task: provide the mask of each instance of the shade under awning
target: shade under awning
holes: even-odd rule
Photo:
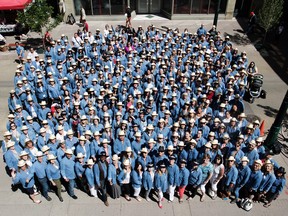
[[[32,0],[31,0],[0,0],[0,10],[12,10],[23,9],[27,6],[25,5],[32,2]]]

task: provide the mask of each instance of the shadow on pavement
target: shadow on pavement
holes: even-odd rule
[[[255,28],[253,33],[249,34],[247,40],[254,45],[261,55],[271,67],[280,78],[288,85],[288,51],[287,46],[288,48],[288,39],[287,41],[288,36],[287,27],[281,36],[277,37],[274,29],[268,32],[265,44],[264,46],[262,42],[264,34],[263,30],[258,27]],[[242,29],[247,29],[247,19],[242,18],[238,18],[237,20]],[[237,33],[236,33],[234,38],[229,35],[231,39],[235,39],[235,43],[241,42]],[[235,31],[240,32],[236,29]]]
[[[230,37],[230,41],[237,45],[241,45],[244,46],[252,43],[251,42],[243,33],[245,33],[242,30],[238,29],[234,29],[232,30],[238,32],[233,34],[235,35],[229,34],[226,32],[224,32],[224,35],[225,37],[228,36]]]
[[[270,106],[266,106],[259,104],[256,105],[264,110],[264,114],[269,117],[275,118],[279,110],[271,107]],[[284,119],[288,120],[288,115],[286,114],[284,118]]]

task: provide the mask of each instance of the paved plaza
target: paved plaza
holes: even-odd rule
[[[177,199],[172,203],[163,202],[163,209],[159,209],[156,202],[147,202],[144,200],[139,203],[133,198],[131,202],[127,202],[123,197],[119,200],[113,200],[108,198],[110,204],[107,208],[99,198],[93,198],[78,190],[75,191],[79,199],[75,201],[65,193],[63,195],[64,202],[61,204],[55,194],[51,194],[52,201],[48,202],[42,197],[42,203],[38,205],[32,203],[28,196],[18,191],[12,193],[11,186],[11,179],[6,175],[3,160],[0,160],[0,167],[1,170],[0,175],[1,182],[0,187],[0,216],[12,215],[43,216],[50,215],[54,216],[71,215],[113,215],[126,216],[130,215],[145,216],[164,215],[168,216],[173,215],[211,215],[215,216],[220,215],[265,215],[286,215],[288,211],[288,190],[287,185],[280,197],[267,209],[262,206],[262,204],[255,203],[251,212],[247,213],[238,207],[220,199],[212,200],[208,198],[203,202],[199,201],[199,196],[197,196],[191,201],[186,201],[186,196],[183,204],[179,204]],[[255,116],[262,121],[265,120],[265,132],[269,129],[274,120],[287,89],[287,85],[283,82],[266,62],[247,38],[237,31],[241,28],[236,20],[232,20],[226,21],[222,20],[218,22],[218,30],[223,34],[229,35],[232,40],[234,46],[238,47],[239,52],[246,50],[249,61],[255,61],[259,71],[264,75],[264,89],[268,92],[266,100],[258,99],[252,104],[245,103],[245,113],[249,116]],[[2,140],[6,125],[8,112],[7,103],[9,92],[13,87],[13,76],[17,65],[14,61],[16,54],[14,50],[10,52],[0,53],[0,139]],[[178,20],[172,21],[163,19],[161,20],[143,18],[139,17],[135,20],[132,20],[132,24],[135,29],[139,24],[145,29],[152,24],[159,28],[163,26],[174,28],[178,27],[181,32],[186,28],[191,32],[195,32],[202,22],[208,31],[212,25],[212,20],[191,21],[185,20]],[[75,24],[71,25],[62,24],[52,31],[53,38],[58,39],[62,33],[71,38],[74,32],[80,27]],[[94,33],[97,27],[103,32],[105,24],[116,26],[120,24],[123,25],[125,21],[123,16],[123,21],[110,21],[106,23],[102,21],[88,21],[90,30]],[[281,155],[277,155],[276,160],[288,170],[288,159]],[[13,40],[12,36],[9,40]]]

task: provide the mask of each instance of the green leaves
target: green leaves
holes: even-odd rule
[[[278,24],[283,12],[283,6],[284,0],[264,0],[263,6],[259,12],[259,18],[260,24],[264,29],[267,32],[273,27]]]
[[[35,0],[35,2],[31,4],[22,12],[18,12],[18,21],[23,24],[27,27],[32,31],[39,33],[43,36],[43,32],[47,30],[49,31],[54,28],[62,21],[62,17],[60,16],[56,17],[55,19],[51,19],[51,15],[53,12],[53,7],[48,5],[46,1],[47,0]]]

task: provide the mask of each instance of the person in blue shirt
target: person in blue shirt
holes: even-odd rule
[[[92,159],[89,159],[86,164],[87,164],[87,168],[86,168],[84,173],[87,180],[87,184],[89,188],[90,194],[91,196],[96,197],[97,197],[97,191],[95,187],[95,178],[93,170],[94,163]]]
[[[151,199],[149,198],[151,190],[154,188],[154,177],[155,175],[153,163],[148,163],[147,165],[147,169],[143,174],[143,186],[145,190],[145,198],[147,202],[151,201]]]
[[[254,199],[259,201],[265,196],[272,186],[276,179],[273,168],[273,164],[268,160],[266,160],[263,171],[263,177],[261,182],[256,196]]]
[[[118,155],[114,154],[112,157],[112,162],[108,167],[108,178],[107,176],[108,183],[110,187],[111,195],[110,193],[111,198],[116,199],[116,198],[119,199],[121,194],[121,189],[117,181],[117,176],[121,171],[122,170]]]
[[[18,43],[20,42],[15,42],[16,48],[16,52],[20,63],[24,62],[23,61],[24,56],[25,52],[24,48]]]
[[[176,157],[173,155],[172,154],[169,158],[169,164],[167,168],[168,188],[169,198],[168,202],[173,202],[174,198],[175,189],[178,184],[179,178],[179,168],[175,162],[176,162]]]
[[[141,191],[142,186],[143,174],[143,170],[144,172],[142,165],[140,163],[136,163],[135,168],[132,172],[131,175],[132,179],[132,186],[134,190],[134,195],[135,199],[139,202],[141,201],[141,199],[139,195]]]
[[[204,28],[204,24],[200,24],[202,25],[197,29],[197,34],[199,37],[203,35],[205,36],[207,32],[208,31]]]
[[[230,202],[231,204],[240,202],[239,195],[240,190],[245,186],[249,179],[251,174],[251,170],[249,166],[248,165],[249,160],[245,155],[241,160],[241,164],[239,164],[237,168],[238,170],[238,176],[236,182],[235,188],[234,189],[235,199],[234,199]]]
[[[224,200],[225,200],[230,197],[231,193],[234,189],[238,175],[238,171],[235,165],[235,158],[232,156],[230,156],[227,161],[228,162],[227,166],[225,170],[225,174],[224,174],[222,190],[221,190],[220,194]]]
[[[247,156],[249,160],[249,166],[251,167],[253,165],[254,161],[259,159],[259,155],[256,148],[256,144],[255,140],[251,140],[248,145],[247,147],[243,148],[243,153],[244,151],[245,156]]]
[[[84,191],[87,192],[87,185],[86,180],[84,175],[85,169],[85,165],[84,158],[85,158],[84,154],[80,152],[81,153],[77,153],[75,165],[74,170],[75,168],[76,178],[77,176],[76,181],[79,188]]]
[[[119,131],[118,135],[118,139],[115,140],[113,147],[113,152],[118,155],[119,155],[123,154],[127,147],[131,147],[130,141],[125,136],[125,132],[121,130],[122,131]]]
[[[33,168],[36,176],[37,176],[37,179],[41,186],[42,191],[41,191],[43,196],[44,196],[47,201],[51,201],[52,200],[50,196],[48,194],[49,187],[48,183],[48,179],[47,179],[45,170],[46,170],[47,163],[43,161],[43,153],[40,151],[38,151],[36,155],[37,161],[33,164]]]
[[[41,200],[36,199],[35,195],[39,194],[35,192],[34,189],[35,182],[34,178],[34,174],[33,169],[28,167],[24,160],[20,160],[18,163],[19,170],[17,173],[14,169],[11,174],[13,182],[13,184],[15,184],[20,183],[22,186],[34,203],[39,204],[41,203]]]
[[[71,149],[67,149],[65,153],[65,157],[61,160],[60,168],[61,166],[61,174],[64,180],[67,184],[68,188],[68,194],[74,199],[78,199],[78,197],[74,194],[75,180],[76,176],[74,167],[75,165],[75,163],[72,156],[73,156],[73,153]]]
[[[193,161],[191,165],[192,168],[189,171],[188,185],[187,187],[188,195],[187,200],[194,198],[197,192],[197,190],[200,186],[202,182],[202,170],[203,169],[199,168],[199,163],[197,161]]]
[[[186,167],[187,161],[184,159],[183,158],[180,162],[179,176],[178,185],[179,199],[179,203],[183,203],[183,197],[185,190],[186,186],[188,185],[189,173],[188,169]]]
[[[162,203],[164,198],[163,195],[167,190],[168,188],[168,182],[166,166],[164,163],[163,163],[158,166],[158,169],[155,174],[154,185],[155,190],[157,191],[158,199],[158,205],[162,210],[163,206]],[[174,197],[174,194],[173,195]]]
[[[249,179],[244,188],[244,197],[247,197],[252,200],[253,198],[256,194],[259,188],[263,177],[263,173],[261,172],[262,162],[262,161],[258,159],[259,160],[255,160],[251,169],[251,174]]]
[[[46,172],[47,178],[54,188],[56,188],[56,194],[61,202],[63,202],[63,199],[61,193],[61,179],[60,181],[61,175],[60,168],[59,164],[56,159],[56,157],[52,154],[48,154],[47,159],[48,163],[46,167]]]
[[[7,150],[4,155],[4,159],[6,164],[8,168],[11,173],[9,173],[9,175],[13,172],[17,170],[18,166],[18,163],[20,152],[23,150],[19,147],[15,146],[15,142],[11,141],[6,144],[6,146]]]
[[[285,168],[283,167],[279,167],[275,172],[276,178],[270,189],[265,195],[266,195],[266,199],[267,201],[263,206],[267,208],[271,205],[272,201],[278,198],[280,194],[283,190],[286,184],[285,173],[286,175]]]

